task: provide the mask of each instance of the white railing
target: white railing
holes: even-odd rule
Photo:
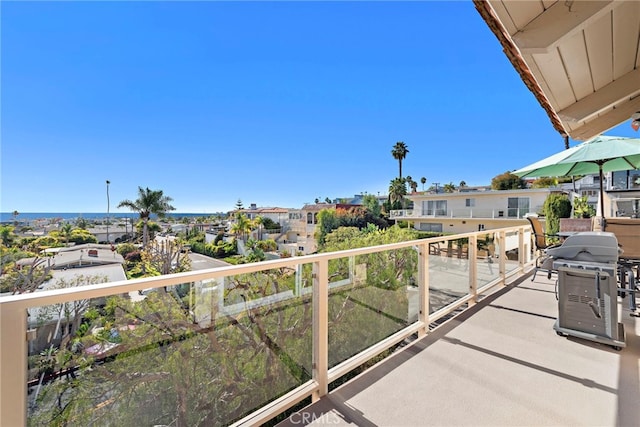
[[[431,210],[412,209],[406,210],[392,210],[389,217],[393,219],[414,218],[455,218],[470,219],[474,218],[481,219],[523,219],[527,214],[540,211],[542,207],[537,207],[536,210],[529,210],[514,208],[497,209],[487,208],[460,208],[444,210],[435,209]]]
[[[309,378],[299,374],[298,380],[256,406],[241,407],[234,412],[233,418],[215,422],[224,424],[257,425],[269,420],[308,397],[315,401],[328,393],[329,384],[415,333],[421,336],[428,333],[430,324],[466,305],[473,305],[479,297],[497,286],[504,286],[508,277],[522,274],[531,264],[531,238],[528,225],[483,232],[478,232],[255,263],[131,280],[2,297],[0,303],[0,426],[25,426],[42,384],[42,375],[37,387],[28,384],[28,342],[36,332],[29,330],[28,311],[40,307],[128,294],[152,288],[163,296],[162,290],[177,285],[190,284],[189,322],[180,323],[181,332],[171,343],[166,332],[151,347],[134,334],[126,337],[124,353],[111,355],[88,367],[75,366],[65,371],[67,376],[72,375],[75,387],[82,388],[99,369],[138,357],[142,351],[169,351],[166,347],[188,342],[190,351],[182,355],[184,365],[194,369],[194,377],[163,379],[185,393],[185,385],[204,388],[201,392],[192,389],[189,395],[204,394],[215,379],[195,373],[208,360],[227,360],[231,365],[241,354],[218,353],[219,339],[211,336],[218,329],[228,332],[237,328],[237,340],[253,340],[259,331],[261,338],[255,354],[247,359],[246,369],[263,372],[248,362],[263,356],[269,349],[264,340],[274,341],[275,330],[293,329],[310,310],[310,351],[301,337],[292,352],[281,351],[279,356],[267,355],[268,367],[285,358],[289,366],[307,366]],[[346,304],[354,303],[369,315],[391,324],[388,334],[374,342],[364,341],[360,348],[345,352],[342,343],[349,343],[372,325],[360,323],[365,317],[346,320],[355,309],[342,311]],[[292,279],[290,288],[277,290],[270,294],[248,299],[246,288],[230,286],[232,282],[245,284],[251,274],[262,283],[269,283],[271,271],[286,279]],[[119,375],[117,381],[138,381],[131,389],[150,387],[151,378],[170,376],[167,372],[142,373],[143,367],[130,361],[132,368],[109,371],[110,378]],[[104,391],[88,412],[71,416],[77,423],[92,421],[112,405],[122,405],[115,390]],[[227,405],[238,404],[234,399],[238,384],[232,384],[226,393]],[[260,327],[251,332],[241,323],[256,318]],[[61,369],[51,383],[59,386],[67,382]],[[387,309],[390,297],[401,301],[400,310]],[[296,307],[301,314],[293,323],[287,324],[287,318]],[[292,338],[285,338],[272,348],[283,350]],[[152,357],[142,353],[147,365],[153,365]],[[70,398],[61,393],[57,405]],[[129,309],[134,312],[138,303],[130,302]],[[267,318],[277,312],[277,323]],[[160,323],[171,323],[174,318],[163,318]],[[390,283],[399,285],[391,293]],[[134,392],[126,398],[134,400]],[[63,410],[53,406],[50,411]]]

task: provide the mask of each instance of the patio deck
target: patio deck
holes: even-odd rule
[[[577,338],[557,336],[553,328],[558,312],[555,290],[555,277],[548,281],[545,275],[538,275],[533,282],[529,274],[445,323],[318,401],[280,423],[279,427],[304,425],[397,426],[630,426],[640,426],[640,319],[629,316],[628,301],[619,299],[619,314],[626,331],[626,347],[619,352],[609,346]]]

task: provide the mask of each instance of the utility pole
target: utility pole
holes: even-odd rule
[[[109,216],[110,206],[109,193],[109,189],[110,181],[106,179],[106,184],[107,204],[107,220],[106,225],[107,223],[106,230],[106,235],[107,243],[110,243],[109,230]]]

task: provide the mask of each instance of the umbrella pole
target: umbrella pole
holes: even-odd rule
[[[601,220],[604,228],[604,221],[605,217],[604,212],[604,197],[603,192],[604,194],[603,175],[602,164],[598,163],[599,169],[600,189],[600,203],[601,215],[602,219]]]

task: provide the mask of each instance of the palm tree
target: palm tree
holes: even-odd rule
[[[256,216],[256,217],[253,221],[254,225],[257,226],[258,230],[258,240],[262,240],[262,233],[264,221],[264,218],[261,216]]]
[[[422,189],[424,192],[424,185],[425,185],[427,181],[426,177],[421,177],[420,181],[422,185]]]
[[[246,241],[246,236],[251,230],[251,222],[245,214],[238,212],[236,215],[236,219],[235,223],[231,227],[230,231],[237,236],[242,236],[242,239]]]
[[[398,160],[399,164],[399,178],[402,179],[402,162],[406,157],[406,156],[409,151],[406,144],[400,141],[395,144],[391,153],[394,159]]]
[[[407,193],[406,185],[404,179],[396,178],[391,181],[389,189],[389,194],[390,202],[392,206],[397,202],[403,203],[404,197]]]
[[[89,224],[88,224],[87,220],[81,217],[79,217],[76,221],[75,223],[76,227],[81,229],[86,230]]]
[[[17,218],[19,214],[20,213],[16,210],[14,210],[12,214],[13,214],[14,221],[14,225],[16,226],[18,225]]]
[[[175,210],[175,208],[169,204],[173,199],[164,195],[162,190],[150,190],[147,186],[146,190],[138,186],[138,199],[134,201],[128,200],[124,200],[119,203],[118,208],[123,207],[129,208],[130,210],[138,212],[143,223],[143,247],[146,247],[148,243],[148,222],[151,214],[155,214],[160,218],[164,217],[167,212]]]
[[[451,182],[449,183],[444,185],[443,187],[443,191],[446,193],[453,193],[455,190],[456,189],[455,185]]]
[[[460,180],[459,187],[462,188],[463,188],[467,186],[466,182],[463,179],[461,182]]]
[[[73,226],[69,223],[65,223],[61,228],[59,233],[61,237],[64,237],[65,241],[65,246],[68,246],[69,237],[71,236],[73,230]]]
[[[414,193],[417,191],[417,182],[413,180],[411,176],[407,176],[405,180],[406,182]]]

